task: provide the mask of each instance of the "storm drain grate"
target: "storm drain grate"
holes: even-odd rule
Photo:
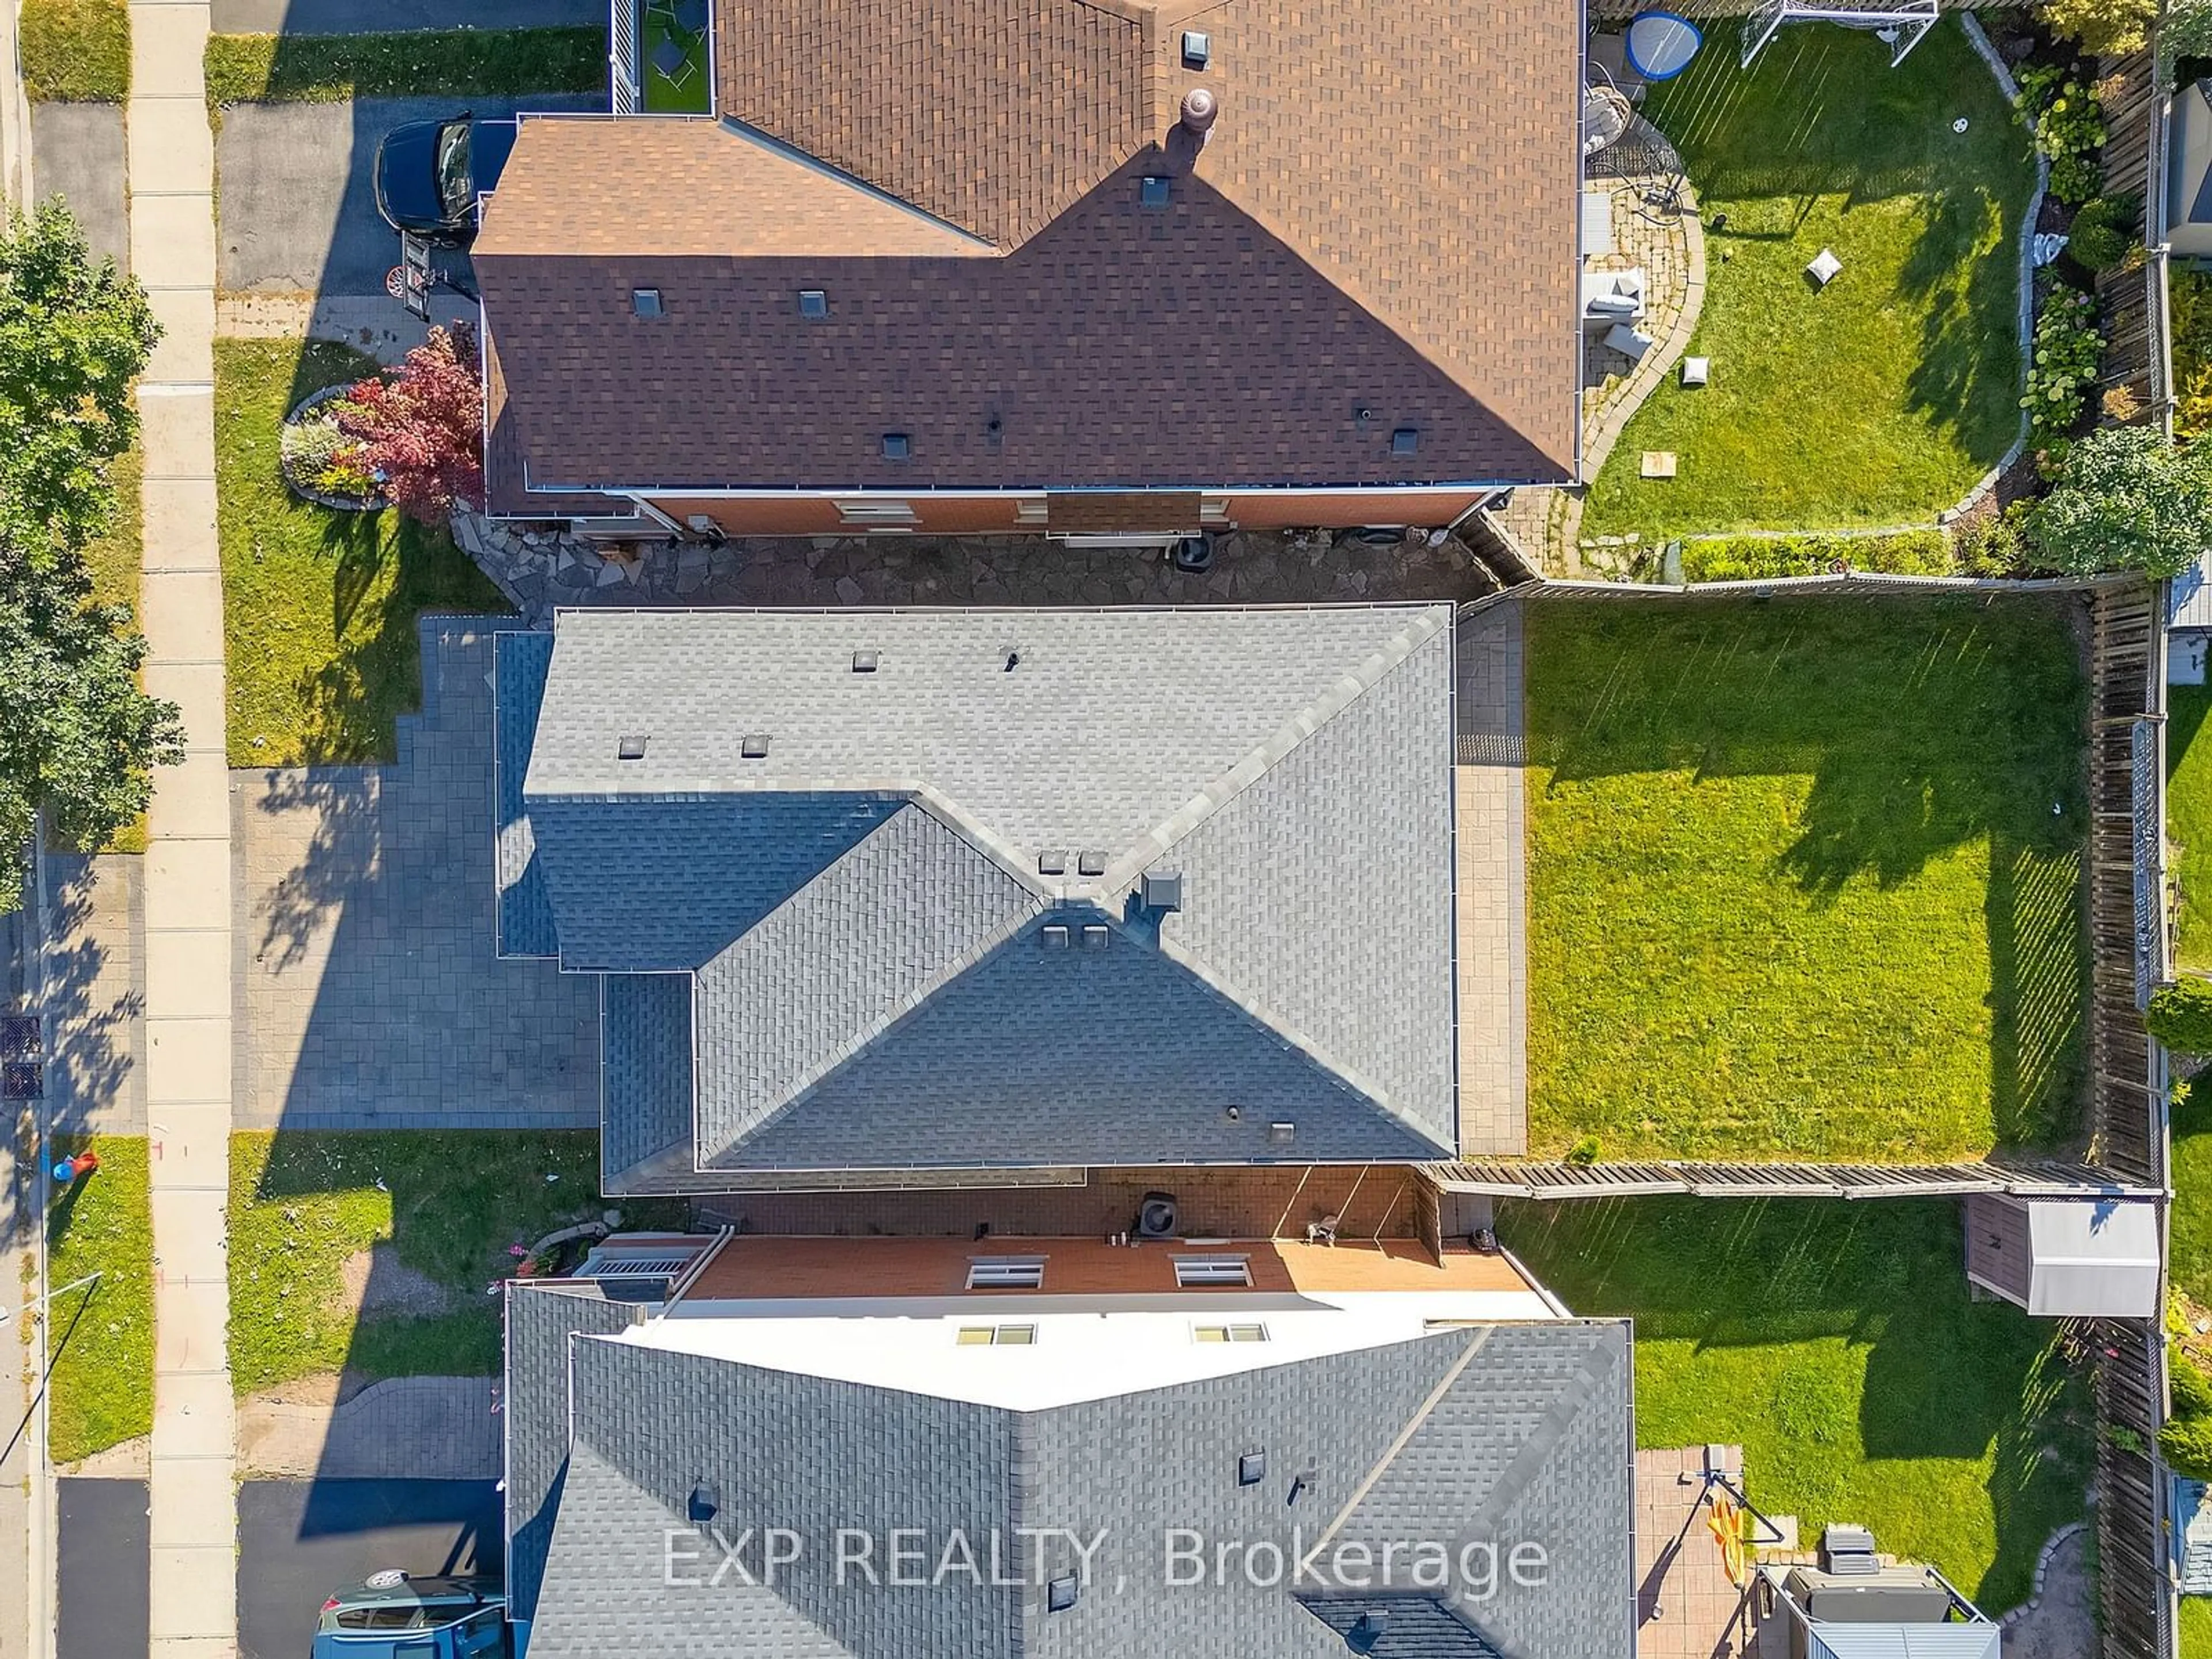
[[[11,1102],[37,1100],[43,1096],[43,1066],[35,1060],[11,1060],[0,1064],[0,1099]]]
[[[43,1049],[40,1021],[36,1015],[11,1015],[0,1018],[0,1060],[15,1060],[38,1058]]]

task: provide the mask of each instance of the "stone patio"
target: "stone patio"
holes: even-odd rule
[[[1706,1521],[1709,1510],[1704,1479],[1708,1447],[1641,1450],[1636,1454],[1637,1651],[1639,1659],[1741,1659],[1753,1651],[1753,1635],[1744,1595],[1730,1583]],[[1716,1447],[1717,1465],[1741,1487],[1742,1478],[1741,1448]]]
[[[523,615],[541,625],[556,606],[598,605],[766,606],[1287,604],[1425,599],[1474,599],[1503,584],[1457,536],[1432,547],[1422,531],[1380,545],[1355,533],[1234,532],[1216,538],[1213,567],[1205,574],[1182,574],[1157,550],[1075,550],[1039,537],[866,536],[736,539],[723,544],[658,541],[617,548],[581,541],[546,526],[489,520],[465,514],[455,520],[456,538]]]

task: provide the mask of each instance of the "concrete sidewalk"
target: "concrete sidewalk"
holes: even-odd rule
[[[216,252],[213,140],[205,107],[203,60],[210,20],[206,0],[131,0],[132,89],[126,112],[131,264],[164,331],[140,386],[145,535],[141,614],[150,651],[143,671],[147,688],[182,708],[186,758],[159,774],[149,816],[144,897],[146,1106],[149,1121],[155,1282],[155,1411],[150,1453],[150,1659],[233,1659],[237,1649],[234,1406],[227,1361],[228,1286],[225,1227],[232,1081],[230,848],[226,768],[223,611],[216,520],[212,348]]]

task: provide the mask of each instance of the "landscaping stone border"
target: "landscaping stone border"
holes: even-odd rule
[[[2018,343],[2021,355],[2021,391],[2024,395],[2032,360],[2034,318],[2033,248],[2036,229],[2048,191],[2049,173],[2048,160],[2039,149],[2034,153],[2036,180],[2021,225],[2019,255]],[[2021,410],[2018,436],[1997,463],[1953,507],[1937,514],[1936,522],[1945,526],[1978,506],[2026,451],[2031,431],[2027,410]],[[2016,102],[2020,89],[1975,16],[1962,11],[1959,19],[1970,45],[1988,67],[2008,102]],[[2021,119],[2033,139],[2033,123],[2023,115]]]
[[[353,382],[323,388],[313,393],[289,411],[279,428],[278,472],[288,490],[299,498],[333,510],[350,512],[380,512],[390,504],[380,494],[360,498],[343,496],[301,485],[294,477],[283,453],[283,432],[301,423],[304,416],[327,404],[342,399],[349,394]]]

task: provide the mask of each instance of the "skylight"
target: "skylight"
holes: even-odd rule
[[[1266,1327],[1257,1322],[1203,1324],[1193,1327],[1194,1340],[1200,1343],[1249,1343],[1264,1342],[1269,1340]]]
[[[1036,1339],[1036,1327],[1032,1324],[1003,1324],[992,1326],[964,1326],[958,1328],[956,1346],[1034,1346]]]

